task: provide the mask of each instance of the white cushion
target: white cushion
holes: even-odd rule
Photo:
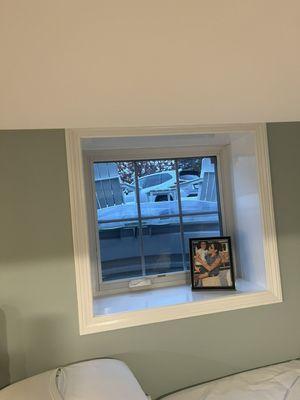
[[[146,397],[135,377],[126,365],[120,361],[107,359],[103,360],[94,360],[72,365],[62,369],[62,373],[58,377],[58,388],[64,400],[122,400],[126,399],[135,400],[146,400]]]

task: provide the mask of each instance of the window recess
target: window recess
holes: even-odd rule
[[[282,298],[276,235],[273,208],[266,128],[264,124],[249,125],[197,126],[149,128],[76,129],[66,131],[66,138],[78,306],[80,333],[85,334],[218,312],[281,302]],[[187,240],[191,236],[213,236],[211,234],[232,236],[237,292],[199,293],[191,292],[189,284],[189,264]]]

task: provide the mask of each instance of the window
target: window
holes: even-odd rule
[[[94,188],[97,244],[98,254],[97,262],[99,278],[100,294],[132,290],[134,289],[134,280],[138,279],[138,287],[141,287],[141,279],[148,278],[144,283],[146,288],[167,285],[185,283],[189,281],[189,238],[200,236],[219,236],[222,232],[222,220],[219,201],[217,156],[183,158],[109,161],[102,162],[98,160],[97,154],[93,153],[92,157],[88,157],[92,174],[88,178],[94,181]],[[94,204],[89,198],[89,204]]]
[[[80,333],[85,334],[218,312],[281,302],[282,298],[276,235],[273,210],[266,128],[264,124],[182,127],[69,130],[66,135],[76,279]],[[237,292],[192,292],[188,283],[188,270],[186,244],[189,236],[210,235],[213,233],[231,236],[233,245]],[[138,286],[146,286],[154,290],[136,290]],[[121,252],[117,249],[122,241]]]

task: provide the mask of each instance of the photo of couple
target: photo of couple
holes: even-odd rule
[[[231,242],[229,237],[214,237],[212,238],[202,238],[190,239],[190,261],[191,267],[192,289],[201,289],[205,288],[218,289],[235,289],[232,259]]]

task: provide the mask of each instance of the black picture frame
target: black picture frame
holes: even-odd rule
[[[213,237],[189,238],[190,255],[190,264],[191,274],[192,290],[235,290],[235,280],[233,262],[231,240],[230,236],[223,236],[221,237]],[[213,265],[218,259],[220,257],[220,263],[211,270],[206,269],[211,265]],[[205,257],[204,263],[207,264],[206,267],[200,263],[201,255]],[[204,248],[204,241],[206,244],[206,248]]]

